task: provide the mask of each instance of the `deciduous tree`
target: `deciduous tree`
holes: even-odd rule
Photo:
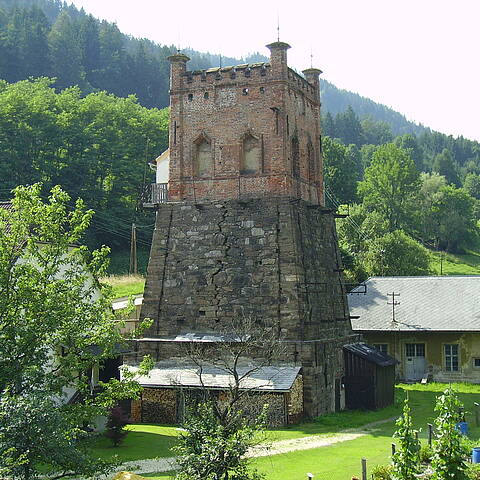
[[[113,380],[102,384],[101,392],[95,392],[88,372],[109,358],[118,355],[118,347],[125,341],[120,334],[118,322],[113,316],[107,287],[103,287],[96,279],[105,272],[107,248],[92,252],[79,244],[92,216],[79,199],[71,209],[69,196],[58,187],[53,188],[47,202],[41,200],[39,185],[17,188],[10,208],[0,208],[0,411],[0,466],[3,476],[26,479],[44,475],[48,477],[90,475],[96,470],[105,471],[105,463],[97,464],[94,458],[80,450],[83,445],[77,441],[85,436],[84,427],[122,398],[130,398],[138,393],[140,387],[134,382]],[[67,392],[75,389],[83,400],[81,403],[67,404]]]

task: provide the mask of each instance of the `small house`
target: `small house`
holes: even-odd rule
[[[372,277],[348,294],[348,298],[353,330],[362,335],[367,343],[397,359],[399,363],[396,372],[397,379],[410,382],[431,380],[441,382],[465,382],[480,383],[480,300],[478,294],[480,290],[480,276],[421,276],[417,277]]]

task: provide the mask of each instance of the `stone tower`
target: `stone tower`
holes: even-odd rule
[[[136,347],[136,359],[149,352],[155,360],[175,359],[181,353],[175,340],[178,335],[210,333],[233,316],[251,315],[278,329],[290,345],[284,362],[302,367],[304,410],[307,417],[342,408],[343,344],[354,342],[342,276],[333,212],[324,207],[320,124],[319,70],[311,68],[299,75],[287,66],[288,43],[276,42],[267,46],[271,52],[270,62],[194,71],[186,70],[188,57],[180,53],[169,57],[171,64],[170,171],[167,202],[156,204],[157,213],[141,316],[154,319],[153,325]]]

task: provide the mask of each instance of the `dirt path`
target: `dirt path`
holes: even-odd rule
[[[370,423],[362,426],[361,428],[345,430],[333,435],[328,434],[322,435],[322,434],[272,442],[270,445],[260,445],[256,446],[249,451],[247,455],[252,458],[257,457],[269,456],[286,453],[293,451],[313,449],[332,445],[338,443],[353,440],[369,434],[376,426],[393,421],[398,417],[393,417],[386,419]],[[171,471],[177,469],[177,463],[175,457],[140,460],[125,463],[119,467],[116,471],[129,471],[140,474]]]

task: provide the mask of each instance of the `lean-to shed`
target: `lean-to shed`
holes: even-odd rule
[[[344,376],[346,409],[367,409],[371,410],[385,407],[393,403],[394,399],[395,369],[396,360],[392,357],[364,343],[357,343],[344,346],[345,378]]]

